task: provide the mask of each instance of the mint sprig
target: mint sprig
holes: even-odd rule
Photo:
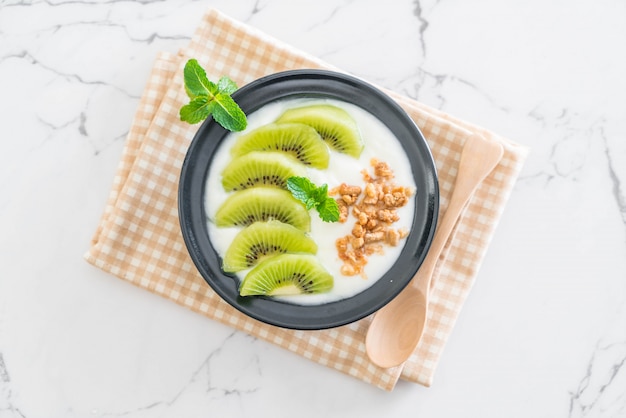
[[[246,115],[230,95],[238,89],[235,82],[226,76],[221,77],[217,83],[212,82],[208,79],[205,71],[200,65],[196,59],[189,59],[184,68],[184,84],[185,90],[191,101],[180,109],[180,119],[191,124],[195,124],[205,119],[210,115],[224,128],[231,131],[240,131],[245,129],[247,125]]]
[[[315,208],[323,221],[328,222],[338,222],[340,213],[337,202],[332,198],[328,196],[328,187],[326,183],[318,187],[306,177],[300,177],[294,176],[287,179],[287,188],[297,200],[303,202],[308,210]]]

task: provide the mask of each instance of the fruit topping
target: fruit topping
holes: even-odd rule
[[[321,104],[290,109],[284,112],[277,120],[278,123],[285,123],[290,122],[301,123],[312,126],[328,144],[332,148],[338,151],[352,156],[358,159],[364,146],[357,124],[351,116],[344,110],[336,106]]]
[[[239,226],[247,226],[258,221],[276,220],[293,226],[305,232],[310,231],[310,215],[306,208],[299,202],[293,198],[289,191],[271,187],[255,187],[232,193],[219,208],[215,216],[215,222],[218,227]]]
[[[289,154],[304,164],[316,168],[323,169],[328,167],[329,159],[329,154],[328,147],[314,128],[305,124],[293,123],[270,124],[262,126],[238,138],[231,150],[233,157],[244,155],[252,151],[281,151]]]
[[[304,165],[294,158],[282,152],[266,152],[254,151],[233,159],[227,166],[222,173],[222,185],[226,191],[236,191],[254,187],[258,185],[273,186],[286,189],[286,184],[289,177],[304,175],[306,169]]]
[[[265,222],[256,222],[240,231],[233,240],[225,254],[223,262],[223,269],[227,272],[236,272],[250,268],[270,256],[285,253],[309,253],[314,254],[318,251],[316,243],[301,230],[276,220]]]
[[[330,290],[333,286],[333,277],[322,265],[316,256],[308,254],[282,254],[264,260],[255,267],[247,274],[240,287],[241,296],[260,295],[272,296],[323,293]]]

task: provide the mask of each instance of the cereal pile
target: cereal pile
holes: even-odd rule
[[[373,159],[369,162],[374,171],[374,176],[370,175],[366,169],[362,171],[363,179],[365,183],[364,187],[342,184],[328,192],[332,196],[338,196],[337,201],[340,211],[340,222],[345,223],[351,215],[356,219],[351,234],[337,239],[336,246],[340,259],[344,261],[340,272],[347,276],[364,275],[364,267],[370,254],[384,254],[384,245],[396,246],[409,232],[405,229],[393,229],[393,224],[399,220],[397,209],[407,204],[413,191],[407,187],[397,186],[392,182],[394,175],[387,163]]]

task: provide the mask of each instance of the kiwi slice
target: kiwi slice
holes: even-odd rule
[[[233,159],[222,172],[222,185],[226,191],[234,191],[241,190],[259,185],[274,186],[286,189],[286,183],[288,178],[292,176],[304,176],[306,167],[294,158],[284,153],[275,151],[269,152],[254,151]]]
[[[262,295],[274,296],[321,293],[331,290],[333,286],[333,276],[327,272],[315,255],[307,254],[295,254],[287,253],[268,258],[261,262],[249,272],[241,283],[239,291],[241,296]]]
[[[323,169],[328,167],[329,159],[329,154],[327,145],[323,142],[321,137],[314,128],[308,125],[297,123],[292,123],[276,124],[272,123],[260,127],[247,134],[240,136],[231,149],[231,154],[236,157],[246,154],[252,151],[282,151],[290,154],[304,164],[317,168]]]
[[[239,226],[247,226],[258,221],[276,220],[293,226],[305,232],[309,232],[311,220],[309,213],[303,204],[298,201],[286,190],[270,187],[257,186],[252,188],[232,193],[217,210],[214,221],[218,227]]]
[[[314,254],[318,251],[316,243],[301,230],[291,225],[274,220],[266,222],[256,222],[245,228],[236,235],[226,252],[223,261],[223,270],[227,272],[235,272],[247,269],[252,267],[268,256],[285,253],[309,253]]]
[[[352,156],[358,159],[364,146],[360,134],[359,130],[354,120],[344,109],[331,105],[320,104],[295,108],[287,110],[275,122],[282,123],[294,122],[307,124],[314,128],[329,145],[331,147],[338,151]]]

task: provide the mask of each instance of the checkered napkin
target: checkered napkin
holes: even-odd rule
[[[474,133],[503,144],[505,151],[501,162],[480,187],[462,216],[439,262],[432,289],[432,301],[424,337],[409,360],[400,366],[388,369],[379,368],[368,361],[363,340],[372,317],[342,327],[319,331],[288,330],[261,323],[238,312],[215,294],[198,273],[187,252],[180,230],[177,211],[177,188],[182,163],[190,142],[198,128],[179,121],[178,110],[187,100],[183,85],[182,69],[188,58],[196,58],[206,69],[211,80],[226,74],[241,85],[271,73],[298,68],[333,68],[212,9],[203,18],[189,45],[176,55],[164,53],[158,55],[131,127],[106,208],[85,258],[94,265],[122,279],[172,300],[201,314],[386,390],[392,390],[399,378],[427,386],[431,385],[436,367],[463,303],[474,281],[479,266],[526,155],[526,149],[478,127],[473,126],[396,94],[389,93],[408,113],[421,129],[428,141],[435,159],[439,175],[442,212],[446,210],[455,179],[460,154],[465,138]]]

